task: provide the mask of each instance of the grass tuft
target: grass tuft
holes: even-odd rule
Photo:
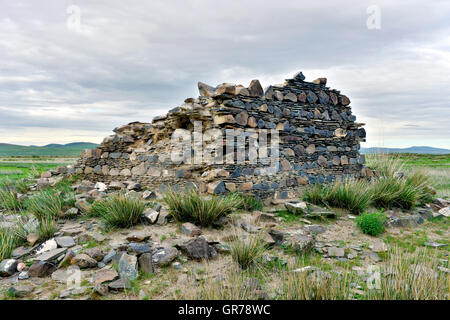
[[[105,199],[95,201],[91,209],[91,214],[100,217],[108,228],[115,228],[113,227],[123,228],[130,227],[139,223],[140,223],[145,209],[145,203],[136,197],[132,196],[128,196],[121,194],[115,194]]]
[[[230,251],[232,259],[239,265],[241,269],[247,269],[253,266],[257,266],[258,262],[262,257],[265,251],[264,244],[261,238],[257,236],[253,236],[246,239],[238,238],[237,240],[230,242]]]
[[[242,205],[242,201],[238,195],[234,194],[224,197],[213,196],[209,199],[203,198],[198,191],[191,189],[181,193],[171,190],[167,192],[163,200],[167,204],[172,215],[177,222],[191,222],[205,226],[210,226],[221,217],[229,213],[234,209]]]
[[[341,182],[335,182],[332,184],[316,184],[305,190],[303,199],[308,202],[319,205],[325,205],[345,209],[355,214],[362,212],[368,208],[371,202],[372,198],[368,183],[362,180],[348,179]]]
[[[254,210],[260,211],[263,209],[264,205],[262,201],[257,197],[253,195],[249,194],[237,194],[241,201],[241,204],[236,208],[238,209],[248,211],[256,211]]]
[[[17,238],[14,232],[9,228],[0,228],[0,262],[11,257],[12,252],[14,249],[17,243]]]
[[[27,207],[28,211],[34,215],[36,219],[40,221],[48,218],[57,219],[62,215],[63,211],[64,204],[64,200],[59,192],[51,189],[47,189],[40,192],[35,195],[28,200]]]

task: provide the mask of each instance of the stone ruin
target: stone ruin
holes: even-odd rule
[[[360,142],[365,140],[366,132],[351,112],[350,99],[339,91],[326,86],[327,78],[321,78],[307,83],[303,74],[299,72],[291,79],[286,80],[284,84],[269,86],[264,91],[258,80],[253,80],[248,87],[226,83],[214,87],[198,82],[200,97],[186,99],[184,104],[169,111],[166,115],[155,117],[151,123],[134,122],[114,129],[114,135],[106,137],[98,148],[84,151],[73,169],[86,180],[108,183],[115,181],[134,181],[156,192],[163,192],[169,188],[180,188],[196,186],[200,191],[212,194],[223,194],[235,191],[255,194],[263,199],[285,199],[297,196],[303,185],[328,182],[351,177],[360,177],[363,170],[364,156],[359,154]],[[187,138],[184,149],[180,151],[174,142],[173,137]],[[209,161],[195,161],[195,153],[203,148]],[[277,160],[274,166],[266,163],[268,158]],[[179,155],[183,161],[174,161],[173,153]],[[226,141],[219,140],[218,136],[227,137]],[[266,157],[262,156],[265,142]],[[274,136],[279,139],[272,145]],[[261,159],[253,160],[258,154]]]

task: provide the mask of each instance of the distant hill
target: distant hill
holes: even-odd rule
[[[10,144],[0,143],[0,156],[57,156],[74,157],[78,157],[84,149],[89,149],[96,148],[98,144],[86,142],[75,142],[77,143],[61,144],[50,144],[43,146],[25,146]]]
[[[445,149],[423,146],[411,146],[413,147],[403,148],[378,148],[374,147],[370,148],[361,148],[360,152],[363,154],[386,153],[404,153],[427,154],[450,154],[450,150],[449,149]]]

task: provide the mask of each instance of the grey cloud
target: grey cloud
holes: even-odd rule
[[[117,125],[136,120],[150,121],[152,117],[182,103],[184,98],[197,95],[196,84],[198,80],[212,84],[237,80],[247,84],[251,79],[272,80],[277,84],[302,69],[309,79],[326,75],[331,85],[351,97],[355,115],[374,129],[380,123],[389,128],[385,141],[402,136],[405,144],[414,144],[411,136],[427,134],[428,143],[449,133],[445,119],[450,118],[448,103],[450,97],[449,30],[450,4],[446,1],[296,1],[280,1],[264,4],[256,0],[219,2],[195,0],[189,1],[132,1],[107,0],[95,1],[80,0],[72,2],[81,8],[81,33],[71,32],[66,27],[68,2],[59,1],[2,1],[0,15],[0,58],[2,62],[0,77],[0,128],[31,127],[97,131],[100,137]],[[366,26],[366,7],[375,3],[381,7],[381,30],[368,30]],[[375,145],[379,137],[375,130],[368,131],[368,144]],[[445,144],[450,147],[450,140],[439,141]],[[434,130],[423,130],[430,125]]]

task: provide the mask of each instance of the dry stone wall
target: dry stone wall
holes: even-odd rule
[[[300,71],[291,79],[286,80],[284,84],[270,86],[263,90],[258,80],[253,80],[248,87],[226,83],[214,87],[198,82],[200,97],[186,99],[184,104],[171,110],[165,115],[154,118],[152,123],[134,122],[114,129],[115,134],[106,138],[98,148],[84,151],[75,167],[75,171],[86,179],[108,183],[114,181],[136,181],[157,192],[166,191],[168,187],[177,188],[194,185],[204,192],[219,194],[235,191],[251,192],[263,198],[288,198],[296,196],[301,187],[308,184],[329,182],[349,177],[359,177],[363,168],[364,157],[359,154],[360,142],[365,140],[365,131],[352,113],[349,98],[338,91],[327,87],[325,77],[307,83]],[[176,147],[171,141],[171,137],[183,135],[193,137],[183,155],[184,163],[173,163],[171,156]],[[215,149],[217,158],[223,153],[223,163],[195,162],[196,150],[207,149]],[[263,159],[251,160],[262,150],[261,137],[267,134],[268,157],[279,156],[276,166],[270,166]],[[196,140],[195,126],[199,127],[204,136]],[[214,142],[211,136],[222,134],[223,142]],[[278,146],[269,144],[275,136],[279,137]],[[241,150],[237,141],[245,141],[245,148]]]

